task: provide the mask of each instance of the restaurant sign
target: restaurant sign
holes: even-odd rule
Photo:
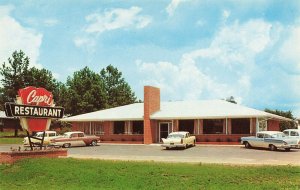
[[[10,102],[5,104],[5,112],[8,117],[19,117],[22,128],[30,132],[43,131],[48,130],[50,126],[52,118],[62,118],[65,110],[61,107],[55,107],[52,93],[43,88],[38,88],[30,86],[18,91],[18,95],[14,104]]]

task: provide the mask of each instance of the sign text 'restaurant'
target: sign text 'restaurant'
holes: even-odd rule
[[[37,106],[23,105],[10,103],[9,105],[12,116],[19,117],[29,117],[48,118],[62,118],[63,116],[64,109],[60,107],[45,107]]]

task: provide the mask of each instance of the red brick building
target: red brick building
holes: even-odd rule
[[[257,131],[266,130],[279,130],[279,120],[289,120],[280,116],[221,100],[190,101],[160,102],[160,89],[149,86],[144,86],[144,103],[137,103],[75,116],[62,119],[63,121],[72,123],[72,129],[83,131],[88,134],[100,135],[102,141],[119,141],[149,144],[154,143],[159,143],[162,137],[166,137],[171,131],[187,131],[196,136],[198,142],[238,142],[241,136],[245,136],[254,135]]]

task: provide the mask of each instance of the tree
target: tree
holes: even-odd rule
[[[274,114],[295,120],[294,115],[293,117],[292,111],[282,111],[275,109],[277,110],[273,110],[266,108],[265,111],[266,112]],[[285,130],[286,129],[297,128],[297,124],[293,121],[280,121],[279,126],[281,131]]]
[[[8,65],[4,62],[1,68],[0,69],[0,74],[1,74],[3,78],[1,80],[3,87],[1,95],[2,95],[1,100],[2,100],[1,105],[5,102],[13,102],[16,97],[18,90],[25,87],[25,81],[28,76],[29,59],[26,55],[26,58],[24,52],[20,50],[19,52],[15,51],[12,55],[12,58],[8,58]]]
[[[105,92],[105,88],[104,83],[101,79],[99,75],[92,71],[87,67],[81,70],[74,73],[72,78],[68,77],[66,85],[67,90],[66,91],[67,98],[65,104],[65,110],[66,114],[76,115],[79,114],[95,111],[106,108],[107,106],[107,96]]]
[[[122,76],[122,72],[119,72],[117,68],[112,66],[113,65],[108,65],[106,68],[101,70],[100,75],[105,84],[105,88],[108,98],[108,103],[109,107],[115,107],[130,104],[136,102],[136,98],[134,92],[133,92],[128,84]]]

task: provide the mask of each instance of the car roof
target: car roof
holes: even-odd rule
[[[180,134],[184,135],[190,132],[184,131],[176,131],[178,132],[173,132],[169,134]]]
[[[56,131],[45,131],[45,133],[56,133]],[[43,131],[39,131],[41,132],[36,132],[39,133],[43,133]]]
[[[283,133],[279,131],[261,131],[257,133],[269,134],[270,135],[274,134]]]
[[[73,131],[71,132],[66,132],[63,134],[68,134],[66,135],[77,133],[84,133],[80,131]]]
[[[300,132],[300,129],[287,129],[285,130],[283,131],[295,131]]]

